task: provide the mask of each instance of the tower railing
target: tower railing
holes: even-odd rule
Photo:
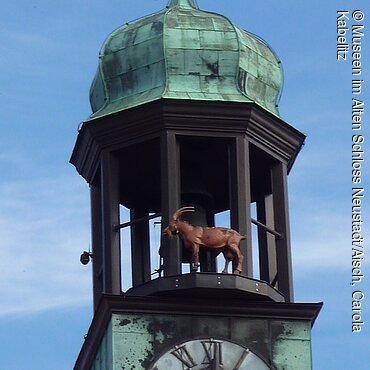
[[[151,239],[148,240],[149,244],[149,260],[154,261],[153,254],[158,252],[159,261],[156,267],[150,261],[150,271],[146,271],[146,275],[144,280],[149,281],[154,278],[161,277],[164,270],[163,257],[160,251],[161,247],[160,242],[156,245],[152,245],[153,243]],[[122,230],[145,223],[158,218],[161,218],[162,215],[159,211],[158,213],[154,213],[147,216],[136,218],[126,222],[118,224],[113,226],[113,231],[119,232]],[[255,225],[259,231],[262,230],[272,235],[277,239],[283,239],[284,235],[261,222],[256,219],[251,218],[251,224]],[[260,272],[258,275],[254,276],[254,278],[260,279],[265,281],[271,285],[276,287],[277,279],[277,275],[270,281],[272,279],[265,279],[260,276]],[[132,278],[130,283],[127,282],[122,285],[129,286],[135,286],[134,279],[134,271],[132,271]],[[189,272],[189,269],[183,268],[181,273],[185,273]],[[257,240],[258,248],[260,248],[260,241],[257,235]],[[156,221],[155,224],[161,224],[161,221]],[[125,267],[123,265],[121,271],[123,272]],[[123,244],[120,249],[124,248]],[[125,239],[124,243],[128,241]],[[131,255],[133,252],[131,249]],[[184,262],[183,265],[187,265]],[[123,241],[121,239],[121,244]],[[276,249],[276,243],[275,246]]]

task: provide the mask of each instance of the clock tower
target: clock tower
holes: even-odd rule
[[[109,35],[100,52],[98,69],[90,90],[90,100],[93,112],[82,125],[70,161],[91,188],[92,252],[83,252],[80,261],[87,264],[91,257],[93,269],[94,317],[74,369],[79,370],[266,370],[311,370],[311,330],[322,303],[294,303],[288,207],[287,176],[304,142],[305,136],[281,118],[277,106],[283,80],[280,61],[271,48],[261,39],[241,29],[224,16],[200,10],[195,0],[171,0],[163,10],[124,25]],[[223,265],[221,250],[228,257],[227,249],[232,243],[224,241],[219,249],[198,235],[216,232],[223,234],[238,232],[241,238],[237,246],[239,257],[231,256],[233,271],[221,272]],[[181,221],[198,232],[196,242],[178,228],[164,233],[168,225],[180,222],[180,208],[194,211],[181,214]],[[232,230],[215,228],[216,220]],[[198,256],[194,247],[199,248],[199,264],[194,262]]]

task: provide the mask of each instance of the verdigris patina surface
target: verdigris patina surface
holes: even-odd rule
[[[219,101],[254,102],[278,116],[277,104],[282,84],[282,72],[279,60],[270,47],[259,38],[239,28],[224,16],[200,10],[193,0],[172,0],[165,9],[154,14],[124,25],[109,35],[100,52],[98,69],[90,91],[90,99],[93,110],[92,118],[103,116],[162,98]]]
[[[252,352],[257,354],[267,362],[273,364],[273,369],[280,370],[311,370],[310,323],[298,320],[255,319],[237,318],[178,315],[152,315],[114,314],[93,365],[92,370],[146,370],[165,352],[177,344],[193,338],[215,338],[228,341],[248,347]]]

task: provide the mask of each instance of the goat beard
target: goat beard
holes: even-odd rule
[[[170,238],[174,237],[172,236],[176,234],[177,233],[174,233],[169,230],[164,230],[163,234],[168,237]]]
[[[167,232],[166,234],[169,238],[173,238],[175,236],[179,235],[179,231],[177,230],[178,231],[171,232]]]

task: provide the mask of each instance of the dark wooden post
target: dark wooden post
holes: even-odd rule
[[[140,285],[150,280],[150,248],[149,221],[142,221],[137,223],[133,223],[131,227],[131,247],[132,283],[133,287]],[[137,219],[142,218],[148,216],[148,212],[141,210],[130,210],[130,216],[131,222]]]
[[[249,277],[253,277],[253,265],[252,256],[251,233],[250,194],[250,176],[249,153],[249,144],[245,136],[238,136],[230,145],[229,167],[230,173],[230,187],[229,191],[230,203],[230,211],[231,227],[243,235],[247,235],[247,239],[242,241],[240,245],[242,254],[244,255],[243,270],[243,275]]]
[[[103,238],[102,233],[102,211],[101,206],[102,202],[101,197],[101,192],[100,177],[97,181],[93,181],[90,189],[91,209],[92,243],[92,247],[93,261],[92,265],[93,269],[93,292],[94,310],[96,310],[98,306],[103,289],[103,257],[102,242]]]
[[[276,237],[263,228],[258,226],[259,255],[260,279],[265,281],[276,286],[277,272],[276,249]],[[257,219],[271,229],[275,230],[273,202],[273,194],[261,194],[257,202]]]
[[[272,191],[273,197],[274,219],[275,227],[278,232],[282,234],[282,238],[276,240],[276,244],[278,283],[278,289],[285,297],[287,302],[292,302],[294,298],[293,293],[292,265],[291,258],[290,233],[289,223],[288,204],[287,177],[287,166],[282,163],[276,163],[272,169]]]
[[[164,132],[161,137],[161,195],[162,226],[162,230],[167,226],[173,214],[180,206],[180,163],[179,146],[175,134],[171,132]],[[164,272],[165,276],[168,276],[181,274],[181,254],[180,241],[178,237],[169,238],[162,236],[161,248],[160,252],[164,259]]]
[[[109,152],[103,152],[101,158],[101,173],[102,207],[103,243],[103,267],[104,271],[103,288],[103,293],[114,294],[121,294],[121,263],[120,240],[120,232],[114,229],[115,226],[120,224],[119,209],[119,167],[117,158]]]

